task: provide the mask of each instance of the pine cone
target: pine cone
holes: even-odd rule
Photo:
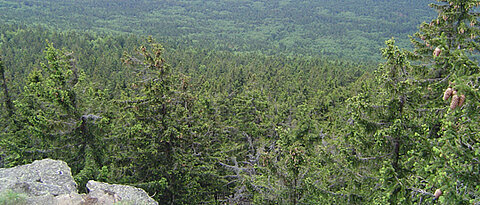
[[[458,107],[462,107],[464,103],[466,98],[465,95],[462,94],[459,98]]]
[[[437,189],[434,194],[434,199],[437,199],[444,193],[440,190],[442,189]]]
[[[442,50],[438,47],[436,47],[433,53],[434,56],[437,57],[442,53]]]
[[[452,96],[453,90],[453,89],[449,87],[449,88],[446,89],[444,93],[443,100],[447,100]]]
[[[457,95],[453,95],[452,100],[450,106],[450,107],[453,111],[458,105],[460,97]]]

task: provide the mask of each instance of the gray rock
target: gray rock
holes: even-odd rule
[[[93,204],[91,203],[87,203],[85,199],[86,199],[86,195],[82,194],[82,195],[75,193],[69,193],[71,194],[66,194],[54,197],[55,196],[49,195],[38,196],[28,197],[26,200],[26,204],[31,205],[80,205]]]
[[[14,167],[15,168],[0,169],[0,192],[7,190],[12,190],[16,192],[25,193],[30,196],[36,196],[49,195],[58,196],[64,194],[68,194],[73,192],[77,192],[77,186],[71,174],[71,170],[65,162],[57,160],[47,159],[36,161],[30,164]]]
[[[158,203],[150,197],[148,195],[143,189],[138,188],[129,186],[121,185],[114,185],[95,181],[91,180],[86,185],[89,192],[90,197],[98,199],[98,204],[109,204],[107,205],[113,204],[117,202],[122,201],[133,204],[153,204],[157,205]]]
[[[82,194],[73,193],[69,193],[71,194],[63,195],[55,197],[55,203],[53,204],[62,205],[80,205],[87,204],[85,198],[86,200],[86,195]]]
[[[93,181],[89,181],[87,185],[89,192],[87,195],[77,193],[76,184],[71,174],[71,170],[65,162],[57,160],[47,159],[35,161],[31,164],[24,165],[6,169],[0,169],[0,194],[8,194],[16,196],[15,200],[15,204],[24,204],[43,205],[48,204],[57,205],[90,205],[103,204],[108,205],[120,202],[120,204],[158,204],[142,189],[124,185],[116,185]]]

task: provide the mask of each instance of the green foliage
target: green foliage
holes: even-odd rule
[[[7,116],[10,121],[14,114],[14,106],[12,102],[7,84],[5,75],[6,69],[2,60],[1,55],[0,57],[0,71],[2,83],[2,87],[4,100],[5,104],[4,102],[5,110],[6,108],[8,114]]]
[[[2,106],[8,108],[7,99],[12,98],[13,109],[2,109],[1,115],[10,117],[0,124],[1,131],[0,148],[1,166],[8,167],[47,157],[63,159],[71,166],[75,179],[81,185],[90,179],[133,185],[144,189],[162,204],[433,204],[434,191],[439,188],[444,194],[435,200],[445,204],[479,204],[479,94],[478,37],[476,0],[439,1],[438,5],[432,5],[438,12],[438,18],[420,25],[420,30],[411,38],[414,50],[402,50],[397,45],[404,45],[391,39],[381,51],[385,61],[373,72],[369,63],[301,55],[309,52],[308,45],[322,46],[325,52],[344,53],[353,59],[372,54],[358,49],[366,44],[373,48],[367,37],[384,38],[386,34],[370,34],[390,23],[377,19],[374,28],[361,25],[372,21],[356,2],[345,0],[341,3],[284,1],[269,3],[248,0],[237,2],[221,2],[215,5],[200,1],[152,3],[138,0],[134,9],[117,11],[123,14],[111,18],[135,19],[132,12],[150,5],[151,12],[135,13],[149,23],[157,22],[154,17],[179,18],[185,28],[147,26],[160,34],[179,34],[184,41],[166,40],[165,48],[150,37],[145,41],[135,36],[87,33],[73,31],[57,32],[41,27],[28,27],[11,24],[0,26],[2,57],[3,90],[9,90],[12,95],[2,94]],[[98,8],[114,8],[131,5],[127,2],[80,1],[78,5],[96,5],[92,11],[71,12],[73,16],[94,11]],[[1,14],[8,16],[28,7],[51,6],[51,1],[18,4],[7,1],[0,5],[21,6]],[[191,24],[190,16],[211,20],[201,25],[222,25],[207,31]],[[391,26],[394,34],[401,33],[399,25],[418,17],[397,18]],[[121,31],[129,26],[129,20],[122,26],[105,19],[105,29]],[[280,47],[302,49],[299,53],[264,55],[265,51],[284,52]],[[207,45],[192,41],[200,38],[219,40],[201,48],[182,45]],[[371,8],[383,8],[391,1],[364,1]],[[402,3],[397,3],[395,15],[405,15],[408,7]],[[340,28],[323,28],[334,22],[351,31],[344,34]],[[295,25],[277,25],[289,14]],[[267,23],[263,26],[251,22],[262,14]],[[57,4],[59,10],[71,8],[71,0]],[[237,18],[246,20],[245,25],[235,26],[229,21]],[[374,15],[387,19],[394,18],[385,12],[374,11]],[[446,100],[441,98],[447,88],[454,90]],[[312,12],[326,18],[313,21],[310,16]],[[169,6],[155,11],[158,5],[177,6],[176,14]],[[233,34],[224,36],[217,32],[220,27]],[[338,36],[336,41],[325,37],[330,34]],[[325,39],[325,42],[311,42],[307,39]],[[89,22],[79,18],[71,24]],[[49,40],[43,54],[44,38]],[[99,16],[108,15],[109,11],[98,12]],[[249,24],[256,25],[258,29],[249,29]],[[246,13],[234,13],[235,8]],[[346,41],[349,45],[338,49]],[[259,52],[231,52],[253,50]],[[270,28],[273,21],[277,27]]]
[[[97,100],[101,98],[101,92],[96,92],[85,88],[84,74],[81,69],[77,67],[76,62],[72,55],[73,53],[55,49],[50,42],[44,52],[46,63],[40,63],[41,68],[33,70],[26,79],[24,91],[15,105],[18,110],[16,120],[15,127],[9,127],[3,140],[4,150],[11,158],[7,158],[9,166],[26,163],[39,159],[47,157],[65,160],[71,167],[77,181],[82,185],[90,179],[95,178],[97,166],[101,165],[103,156],[103,142],[97,137],[102,134],[102,127],[106,121],[100,116],[94,115],[86,112],[102,109]]]
[[[40,28],[31,28],[10,33],[4,48],[7,52],[20,54],[6,56],[9,67],[22,67],[25,62],[18,59],[37,56],[32,50],[17,50],[15,44],[26,45],[25,39],[27,34],[48,37],[58,45],[75,47],[74,54],[48,46],[45,55],[51,57],[39,68],[27,67],[29,76],[16,71],[14,85],[29,85],[24,89],[15,91],[18,127],[5,132],[2,147],[5,152],[5,166],[12,166],[45,157],[64,159],[71,166],[76,180],[81,186],[90,178],[115,183],[131,184],[145,189],[159,201],[177,203],[239,203],[243,201],[274,202],[280,196],[285,203],[306,203],[314,201],[318,193],[324,194],[324,201],[329,202],[328,188],[319,189],[318,176],[327,179],[333,173],[311,167],[308,163],[315,163],[320,167],[333,159],[317,140],[319,135],[328,140],[322,129],[330,129],[328,124],[335,124],[335,112],[341,113],[339,106],[350,92],[336,90],[353,82],[367,66],[340,61],[294,56],[266,56],[262,54],[235,54],[227,52],[209,51],[194,48],[170,50],[166,53],[157,43],[138,48],[135,55],[125,55],[122,61],[132,63],[127,67],[119,67],[111,58],[121,53],[116,45],[136,45],[140,40],[127,36],[111,36],[97,37],[72,33],[51,33]],[[306,152],[306,156],[293,163],[289,162],[290,151]],[[66,104],[53,93],[58,92],[65,96],[75,96],[76,100]],[[78,83],[73,86],[62,86],[73,81],[73,67],[77,68]],[[163,54],[172,60],[171,67],[163,61]],[[280,158],[270,158],[276,153],[282,154]],[[76,126],[61,126],[66,121]],[[31,45],[43,44],[32,39]],[[39,65],[38,60],[32,57],[32,62]],[[276,186],[264,186],[274,182]],[[18,79],[23,74],[26,80]],[[87,117],[85,124],[82,117]]]
[[[132,184],[145,189],[151,193],[156,193],[156,199],[164,202],[185,204],[195,202],[212,195],[208,190],[217,185],[215,173],[209,173],[209,168],[202,159],[195,156],[196,146],[200,145],[200,139],[195,139],[193,134],[198,129],[194,123],[197,119],[192,118],[198,112],[194,106],[195,98],[188,91],[188,78],[184,76],[175,74],[171,71],[171,67],[163,59],[163,47],[149,38],[148,45],[139,47],[134,55],[124,54],[122,61],[131,68],[136,82],[132,83],[130,89],[126,89],[121,99],[115,100],[122,114],[117,116],[114,132],[115,136],[107,139],[116,142],[110,146],[110,165],[101,172],[108,175],[109,180]]]
[[[371,168],[377,167],[380,171],[370,170],[370,176],[376,178],[382,186],[372,190],[375,194],[369,199],[373,203],[383,204],[388,203],[423,203],[432,198],[436,189],[442,190],[445,194],[438,199],[440,203],[459,204],[478,203],[478,193],[475,189],[478,185],[475,152],[478,141],[470,123],[476,124],[478,113],[469,109],[478,102],[475,79],[478,74],[478,64],[473,56],[477,50],[476,36],[479,29],[475,27],[477,13],[474,8],[478,5],[476,1],[443,1],[437,5],[432,5],[440,15],[428,24],[424,22],[412,41],[415,46],[414,52],[402,51],[395,47],[392,40],[386,42],[387,46],[382,52],[387,62],[380,66],[375,76],[378,80],[371,84],[366,84],[365,89],[374,96],[360,94],[350,100],[353,124],[348,142],[356,146],[356,158],[362,160],[359,156],[368,155],[359,165]],[[458,103],[460,98],[473,100],[463,104]],[[366,164],[365,160],[376,162],[374,166]],[[454,94],[446,92],[449,87],[454,90]],[[440,98],[445,91],[446,98]],[[472,97],[465,93],[473,93]]]
[[[141,0],[133,1],[109,1],[65,0],[60,3],[52,0],[38,1],[19,1],[8,0],[0,2],[0,12],[5,22],[21,22],[32,25],[43,25],[62,30],[94,31],[104,33],[133,33],[143,35],[153,35],[163,41],[169,41],[178,46],[192,46],[226,51],[241,52],[261,51],[268,54],[280,54],[285,53],[329,56],[337,58],[371,60],[380,60],[378,50],[382,45],[383,41],[394,36],[401,40],[403,46],[408,46],[407,35],[416,31],[417,25],[433,14],[427,7],[429,0],[421,0],[408,2],[391,0],[385,1],[368,0],[359,2],[355,0],[330,1],[322,0],[316,1],[286,0],[273,2],[261,0],[223,1],[202,1],[198,0],[158,1]]]

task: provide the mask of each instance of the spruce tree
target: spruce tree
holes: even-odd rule
[[[433,124],[428,131],[432,133],[428,139],[429,144],[432,145],[432,157],[428,163],[416,165],[424,170],[426,188],[430,188],[432,193],[435,188],[442,190],[444,194],[438,200],[443,203],[453,204],[480,203],[479,157],[480,137],[478,133],[479,114],[478,110],[479,104],[478,81],[480,68],[478,64],[478,53],[479,49],[478,38],[480,31],[478,24],[479,13],[478,8],[480,2],[473,0],[444,0],[440,3],[431,5],[438,11],[438,17],[429,23],[422,24],[419,31],[412,40],[416,48],[412,55],[413,59],[420,61],[418,68],[426,83],[422,84],[422,88],[430,88],[429,97],[426,106],[435,117],[430,120]]]
[[[61,159],[67,162],[71,168],[75,178],[82,187],[90,179],[95,179],[98,167],[102,164],[103,144],[101,140],[103,119],[100,115],[91,113],[99,112],[100,107],[98,102],[101,92],[95,92],[86,81],[80,68],[77,68],[73,53],[54,48],[53,43],[49,43],[44,52],[46,62],[40,64],[40,68],[32,70],[26,81],[26,85],[20,99],[14,104],[18,109],[15,117],[17,121],[16,128],[11,130],[7,133],[9,137],[3,140],[9,166],[28,163],[38,159],[47,158]]]
[[[423,23],[412,39],[415,48],[414,52],[402,51],[395,46],[393,40],[387,41],[387,48],[382,50],[387,62],[380,66],[374,77],[379,80],[365,85],[365,94],[360,94],[350,100],[352,119],[351,133],[347,139],[354,147],[352,163],[357,164],[357,169],[370,168],[374,180],[371,185],[380,184],[371,190],[375,195],[364,198],[375,203],[430,203],[432,199],[449,204],[478,203],[479,198],[478,155],[479,140],[478,133],[478,75],[479,67],[475,57],[478,51],[477,37],[479,32],[477,24],[478,13],[474,9],[479,5],[477,1],[469,0],[446,1],[431,5],[438,11],[438,17],[429,23]],[[433,194],[441,189],[443,196],[437,197]]]
[[[2,83],[2,87],[4,99],[4,105],[7,111],[7,116],[10,120],[13,116],[14,118],[14,106],[11,97],[9,93],[9,90],[7,85],[7,81],[5,75],[6,69],[3,63],[2,58],[0,55],[0,76]]]
[[[132,54],[125,52],[122,60],[130,69],[136,81],[125,90],[121,99],[115,100],[121,114],[115,120],[114,136],[108,139],[111,143],[109,165],[104,167],[102,171],[106,179],[118,183],[126,183],[140,187],[154,195],[156,200],[166,204],[183,204],[196,203],[201,200],[214,201],[218,194],[217,182],[218,178],[208,162],[213,160],[206,152],[212,148],[207,147],[210,134],[205,132],[205,139],[201,138],[205,125],[196,123],[202,122],[204,117],[201,113],[204,108],[196,102],[196,98],[189,92],[188,77],[173,72],[171,67],[163,58],[164,48],[149,37],[146,45],[141,46]]]

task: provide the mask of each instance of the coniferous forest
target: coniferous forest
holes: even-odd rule
[[[480,204],[480,131],[479,0],[354,1],[252,0],[186,0],[166,1],[144,0],[93,1],[85,0],[0,0],[0,168],[7,168],[46,158],[60,159],[68,163],[80,188],[90,179],[111,183],[132,185],[144,189],[161,204]]]

